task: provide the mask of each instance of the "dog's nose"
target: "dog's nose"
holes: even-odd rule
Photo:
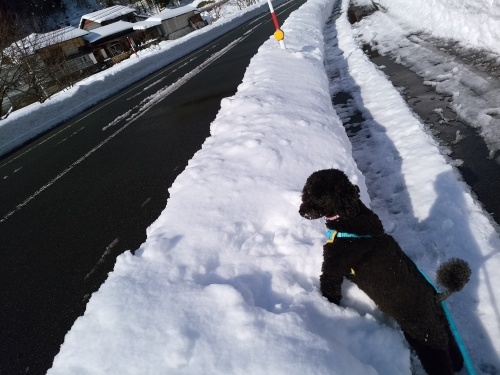
[[[307,212],[306,208],[304,204],[302,204],[299,209],[299,214],[303,217],[308,218]]]
[[[318,218],[322,216],[320,215],[319,215],[315,212],[316,211],[309,206],[304,204],[302,204],[299,209],[299,214],[303,217],[309,220],[317,219]]]

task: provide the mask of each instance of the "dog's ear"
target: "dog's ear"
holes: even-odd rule
[[[350,190],[353,197],[359,198],[360,194],[360,190],[358,186],[351,183],[351,187],[352,187]]]
[[[331,171],[336,172],[331,175],[332,180],[332,184],[338,192],[342,194],[347,200],[355,200],[359,199],[359,195],[360,191],[359,187],[351,182],[348,177],[343,171],[339,170],[333,170]]]
[[[360,190],[358,186],[353,184],[346,178],[346,182],[338,192],[336,198],[336,204],[338,209],[337,213],[342,217],[346,218],[351,217],[355,217],[358,213],[360,209],[360,196],[359,194]]]

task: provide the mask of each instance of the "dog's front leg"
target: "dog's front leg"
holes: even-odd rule
[[[333,278],[327,273],[323,272],[320,276],[320,288],[322,295],[326,298],[332,303],[339,305],[342,297],[341,292],[341,287],[343,279],[342,277],[338,278]]]
[[[344,276],[344,267],[342,260],[335,256],[334,244],[326,244],[324,247],[323,256],[322,273],[320,276],[320,288],[322,295],[328,299],[331,302],[339,305],[342,297],[341,292],[341,288]]]

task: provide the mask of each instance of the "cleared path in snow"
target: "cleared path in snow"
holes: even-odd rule
[[[397,146],[391,141],[387,127],[374,120],[369,108],[370,104],[365,107],[360,89],[350,72],[344,53],[338,44],[337,32],[332,25],[335,18],[335,13],[325,29],[327,52],[326,65],[329,78],[333,104],[346,129],[353,147],[353,155],[358,167],[366,178],[366,185],[372,201],[371,208],[382,218],[390,218],[384,223],[385,229],[395,237],[412,259],[422,262],[422,254],[414,251],[411,245],[413,241],[423,241],[425,250],[430,252],[436,244],[415,236],[415,232],[422,232],[427,223],[419,221],[408,192],[405,177],[401,172],[404,158]],[[365,52],[371,52],[372,61],[377,64],[394,86],[403,94],[409,106],[414,110],[419,121],[427,125],[429,134],[433,134],[440,143],[443,154],[451,156],[449,162],[457,167],[456,175],[462,174],[464,181],[468,183],[488,212],[496,214],[497,222],[500,215],[500,200],[494,189],[500,181],[500,167],[491,156],[485,143],[476,130],[456,118],[450,107],[450,98],[443,94],[439,94],[429,85],[424,85],[424,79],[418,76],[407,68],[393,62],[390,58],[381,56],[365,47]],[[496,358],[495,349],[487,335],[493,334],[485,329],[472,305],[455,311],[455,317],[475,328],[469,327],[462,323],[461,329],[473,331],[480,339],[470,340],[468,350],[475,354],[473,365],[483,373],[496,373],[496,368],[489,358]],[[414,356],[412,374],[419,375],[426,374]],[[462,135],[464,139],[457,139],[458,134]],[[405,128],[405,122],[397,125]],[[439,179],[445,177],[440,175],[436,183],[440,183]],[[447,192],[442,191],[444,200]],[[384,150],[384,155],[380,155],[380,150]],[[359,306],[352,305],[359,310]]]

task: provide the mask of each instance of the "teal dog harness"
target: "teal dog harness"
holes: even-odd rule
[[[359,235],[351,233],[344,232],[340,232],[336,230],[330,229],[325,234],[325,235],[327,239],[326,243],[333,243],[336,237],[337,238],[370,238],[373,236],[369,235]]]

